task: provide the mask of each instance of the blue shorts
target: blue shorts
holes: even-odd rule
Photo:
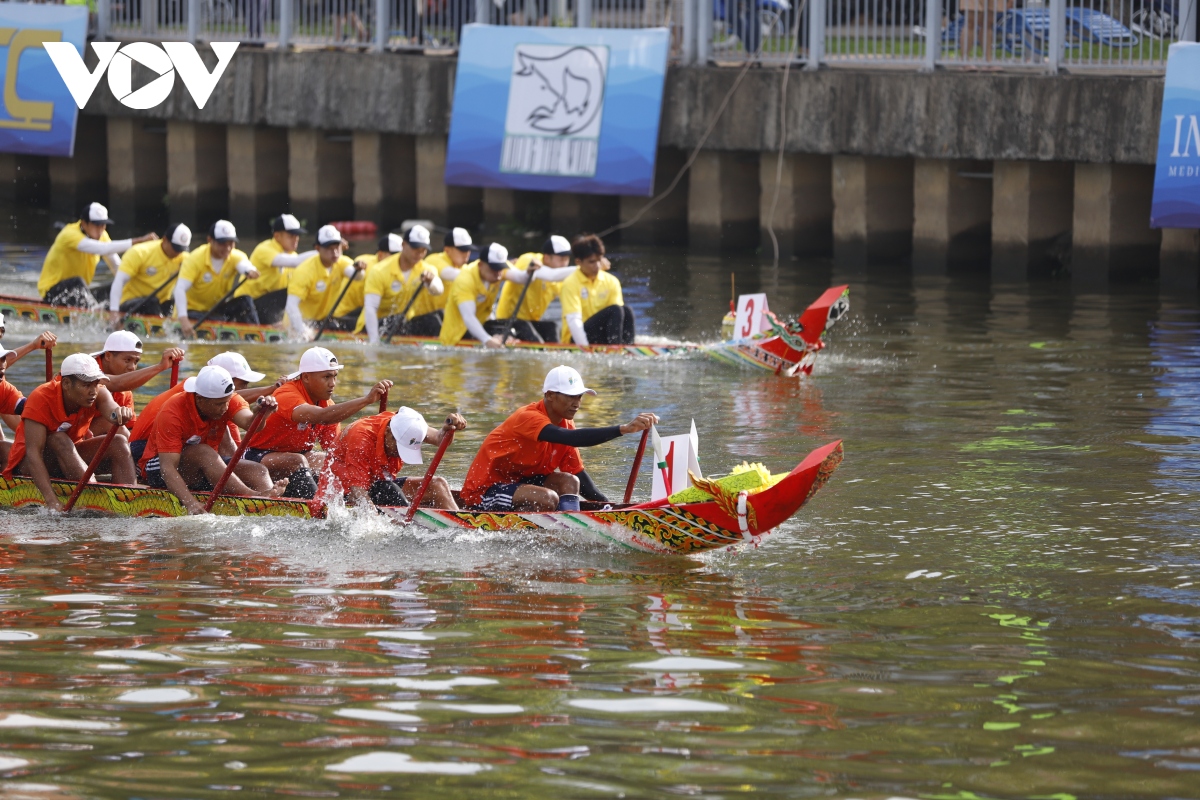
[[[169,489],[163,477],[157,457],[148,461],[147,466],[142,475],[142,481],[149,487],[157,489]],[[203,477],[195,484],[188,487],[193,491],[207,492],[212,490],[213,486],[207,479]],[[222,457],[223,461],[228,464],[229,458]]]
[[[514,483],[502,483],[494,484],[485,490],[480,503],[477,508],[484,511],[492,512],[513,510],[513,497],[518,488],[523,485],[543,486],[548,475],[533,475]]]
[[[247,447],[243,455],[243,459],[257,463],[261,463],[262,459],[267,455],[274,452],[283,452],[266,449],[260,449]],[[307,457],[311,450],[307,450],[297,454]]]
[[[134,464],[137,464],[141,459],[147,445],[148,439],[140,439],[129,443],[129,447]]]

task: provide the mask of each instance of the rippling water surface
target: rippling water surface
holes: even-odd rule
[[[715,338],[733,268],[743,291],[769,291],[774,310],[795,313],[832,281],[851,282],[853,314],[832,333],[812,379],[790,381],[688,358],[653,362],[586,357],[573,362],[601,395],[585,402],[581,425],[614,424],[645,408],[661,414],[663,434],[684,432],[693,416],[700,432],[700,465],[715,474],[746,458],[785,471],[814,446],[842,437],[848,457],[827,488],[756,550],[691,559],[648,557],[584,541],[505,534],[415,534],[345,510],[324,522],[222,519],[111,521],[0,514],[0,793],[28,797],[215,797],[235,793],[309,796],[730,797],[742,795],[948,798],[1195,797],[1200,795],[1200,579],[1197,495],[1198,309],[1137,294],[1074,298],[1052,286],[1008,290],[956,278],[912,278],[900,271],[844,276],[819,263],[768,268],[744,262],[642,252],[618,266],[648,333],[697,341]],[[456,407],[473,423],[450,450],[441,473],[460,480],[482,436],[517,405],[536,398],[550,356],[336,347],[347,363],[343,398],[386,376],[398,380],[392,397],[433,417]],[[584,455],[602,486],[615,496],[623,485],[636,441],[629,437]],[[252,365],[274,374],[291,369],[301,346],[246,346]],[[10,373],[28,392],[43,367],[27,358]],[[103,339],[98,328],[69,335],[90,350]],[[21,343],[34,329],[10,322],[5,344]],[[199,365],[219,349],[191,344],[189,364]]]

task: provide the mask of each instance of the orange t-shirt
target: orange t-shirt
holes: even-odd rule
[[[134,396],[132,391],[110,391],[110,393],[117,404],[134,412],[134,417],[130,422],[136,422],[137,418],[134,402]],[[97,363],[103,370],[102,355],[94,357]]]
[[[527,477],[550,474],[556,470],[574,475],[584,470],[584,466],[576,448],[567,445],[538,441],[538,436],[544,427],[552,424],[542,400],[520,408],[486,437],[467,473],[461,493],[465,503],[474,505],[480,503],[485,490],[498,483],[513,483]],[[575,429],[573,421],[564,420],[561,428]]]
[[[224,416],[214,420],[206,420],[201,417],[196,407],[193,393],[184,392],[168,400],[159,411],[148,438],[145,450],[138,464],[139,472],[144,472],[149,461],[156,458],[160,452],[179,453],[186,444],[206,443],[215,450],[219,448],[225,431],[237,413],[249,407],[248,403],[236,393],[232,395]]]
[[[155,419],[159,411],[168,400],[183,391],[184,380],[180,380],[176,385],[154,397],[144,408],[140,415],[136,419],[130,433],[130,442],[148,438]]]
[[[16,413],[17,406],[24,397],[20,390],[10,383],[5,379],[0,379],[0,415],[11,415]]]
[[[368,489],[375,481],[393,478],[405,464],[401,458],[391,456],[386,452],[385,441],[389,422],[395,412],[385,412],[380,414],[360,419],[351,425],[333,447],[331,458],[326,462],[328,469],[323,471],[319,497],[331,478],[336,478],[343,492],[348,492],[355,487]]]
[[[296,423],[292,418],[293,411],[300,405],[312,405],[325,408],[334,404],[331,399],[318,403],[314,402],[305,389],[302,380],[298,378],[287,382],[272,394],[278,404],[277,410],[266,418],[266,422],[249,442],[250,448],[280,452],[304,453],[310,450],[318,441],[327,452],[335,446],[340,429],[340,424],[322,424]]]
[[[20,465],[25,456],[25,420],[36,422],[46,427],[48,433],[59,431],[66,432],[76,444],[90,437],[90,426],[97,413],[95,406],[79,408],[74,414],[68,415],[65,410],[62,392],[61,376],[56,375],[53,380],[37,387],[28,398],[21,416],[22,421],[18,426],[3,475],[10,479],[15,469]]]

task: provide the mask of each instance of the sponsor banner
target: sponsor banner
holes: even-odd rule
[[[1200,228],[1200,43],[1178,43],[1170,45],[1165,84],[1150,225],[1156,228]]]
[[[605,194],[651,195],[668,48],[667,28],[631,30],[471,25],[464,26],[459,54],[445,175],[446,184],[469,186]]]
[[[82,54],[88,25],[88,8],[82,5],[62,5],[3,2],[0,6],[0,71],[3,75],[3,108],[0,114],[0,152],[56,156],[72,156],[78,110],[69,91],[60,78],[44,47],[43,42],[67,42]]]

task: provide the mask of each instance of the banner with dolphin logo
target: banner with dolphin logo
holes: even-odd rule
[[[446,184],[468,186],[609,194],[651,195],[669,37],[666,28],[632,30],[547,28],[467,25],[460,48],[445,174]]]

